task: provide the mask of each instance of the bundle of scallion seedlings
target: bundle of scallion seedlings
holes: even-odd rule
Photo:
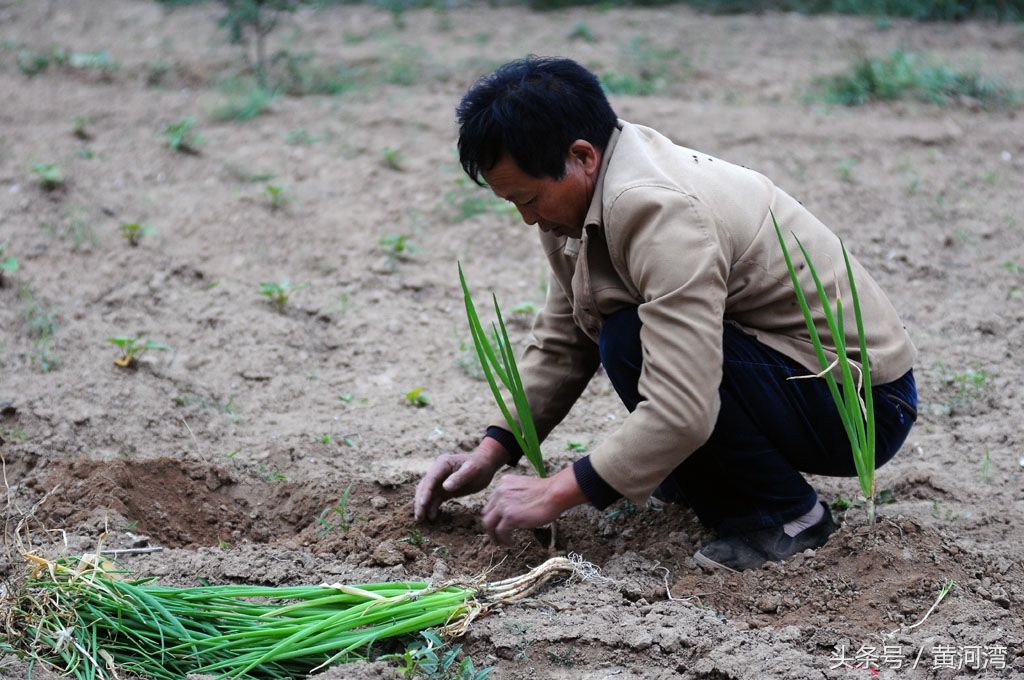
[[[578,559],[553,558],[522,576],[491,583],[471,582],[434,585],[424,582],[389,582],[354,585],[335,584],[305,587],[274,587],[227,585],[177,588],[157,585],[149,579],[134,579],[97,555],[51,561],[28,554],[33,570],[19,587],[7,590],[1,609],[3,634],[0,649],[28,657],[30,666],[41,662],[79,680],[115,680],[127,673],[159,680],[184,680],[188,674],[211,674],[219,678],[297,678],[328,665],[373,657],[384,641],[434,628],[446,635],[462,634],[475,617],[525,597],[555,575],[585,575],[590,566]]]
[[[844,243],[840,240],[854,312],[861,361],[858,380],[854,380],[853,369],[857,367],[849,361],[846,349],[843,302],[837,286],[834,313],[826,291],[806,249],[798,237],[794,236],[812,277],[835,348],[836,360],[829,362],[815,325],[813,316],[797,275],[780,227],[774,213],[770,213],[792,283],[822,372],[817,376],[825,379],[851,446],[851,450],[861,489],[864,496],[869,524],[873,523],[875,515],[875,422],[869,361],[859,299],[850,261]],[[831,372],[837,364],[843,380],[840,388]]]

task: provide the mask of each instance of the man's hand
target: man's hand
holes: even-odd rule
[[[508,543],[512,531],[516,529],[527,529],[545,525],[557,518],[564,510],[586,502],[586,497],[579,488],[572,468],[568,466],[552,477],[542,478],[514,475],[504,476],[490,497],[483,513],[483,525],[492,541],[501,544]]]
[[[434,463],[417,487],[414,504],[415,519],[421,522],[425,520],[432,521],[436,519],[440,505],[448,499],[471,494],[483,490],[489,485],[495,474],[509,459],[508,451],[496,441],[488,437],[483,440],[472,454],[448,454],[440,456]]]

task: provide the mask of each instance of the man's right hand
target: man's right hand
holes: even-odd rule
[[[436,519],[440,505],[448,499],[471,494],[483,490],[489,485],[497,471],[509,460],[509,452],[493,438],[485,437],[472,454],[448,454],[440,456],[434,463],[417,487],[414,505],[415,520],[420,521],[432,521]]]

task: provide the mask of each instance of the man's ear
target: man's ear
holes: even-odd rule
[[[592,144],[588,140],[578,139],[570,145],[568,154],[569,159],[580,165],[584,171],[589,176],[596,176],[600,170],[601,160],[601,152]]]

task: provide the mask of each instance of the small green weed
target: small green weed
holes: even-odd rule
[[[276,211],[281,209],[290,202],[290,198],[286,193],[284,187],[277,185],[273,185],[267,184],[263,193],[267,196],[269,206],[272,211]]]
[[[57,163],[39,163],[32,166],[31,171],[36,177],[41,187],[47,191],[52,191],[64,186],[65,179],[61,170]]]
[[[362,76],[359,72],[343,65],[338,65],[331,67],[323,67],[313,63],[312,53],[293,54],[287,50],[281,50],[273,57],[272,64],[278,74],[274,78],[275,88],[291,96],[324,95],[340,95],[357,87]]]
[[[309,286],[305,284],[292,285],[288,280],[277,282],[264,282],[260,283],[260,294],[267,298],[279,311],[282,311],[290,298],[291,294]]]
[[[594,43],[598,41],[595,35],[588,25],[584,22],[580,20],[573,28],[568,35],[569,40],[581,40],[590,43]]]
[[[384,236],[380,239],[379,243],[385,255],[392,261],[404,261],[412,254],[416,252],[416,248],[409,242],[413,235],[407,234],[389,234]]]
[[[857,165],[858,161],[855,157],[847,157],[835,162],[834,166],[840,178],[845,182],[853,182],[853,172]]]
[[[416,387],[405,394],[404,397],[406,403],[412,406],[420,408],[428,406],[430,402],[429,396],[424,391],[424,387]]]
[[[653,44],[649,38],[639,36],[630,41],[623,50],[623,57],[628,66],[626,72],[610,71],[600,75],[601,84],[608,93],[614,95],[649,96],[666,92],[678,81],[687,78],[692,67],[678,48],[661,48]]]
[[[454,209],[456,221],[462,222],[477,216],[490,213],[505,215],[512,217],[518,212],[513,204],[498,198],[488,189],[478,186],[466,177],[458,177],[456,181],[456,188],[446,194],[445,200]]]
[[[22,303],[22,307],[20,315],[24,324],[33,343],[31,358],[32,364],[43,373],[49,373],[61,365],[59,359],[52,354],[50,350],[58,325],[55,312],[47,305],[38,301],[30,290],[24,286],[19,289],[19,297]]]
[[[992,482],[991,471],[992,463],[989,449],[986,448],[983,455],[979,470],[982,480],[986,482]]]
[[[949,374],[944,366],[939,364],[938,368],[942,380],[948,389],[946,402],[941,410],[950,415],[970,410],[974,404],[984,396],[988,387],[989,375],[984,369],[972,368]]]
[[[204,138],[194,131],[196,121],[195,117],[187,117],[166,126],[163,132],[168,148],[177,152],[194,155],[198,154],[204,142]]]
[[[379,658],[396,663],[399,671],[406,678],[425,678],[429,680],[486,680],[493,671],[493,666],[477,669],[469,656],[464,656],[460,662],[459,657],[462,651],[462,644],[456,644],[449,649],[434,631],[423,631],[419,634],[424,638],[424,642],[412,643],[403,653],[385,655]]]
[[[51,67],[66,64],[68,59],[67,52],[62,48],[55,46],[48,51],[36,51],[25,49],[19,51],[16,58],[17,66],[23,75],[30,77],[43,73]]]
[[[82,117],[76,117],[73,124],[72,135],[77,139],[83,141],[89,141],[93,139],[93,135],[88,128],[91,122],[88,118]]]
[[[818,80],[818,95],[828,103],[849,106],[863,105],[875,101],[888,101],[908,98],[943,106],[963,102],[974,102],[983,108],[1002,108],[1016,106],[1019,102],[1018,95],[1000,82],[984,78],[976,72],[959,72],[943,65],[928,64],[920,55],[897,49],[884,58],[863,56],[851,67],[850,72]]]
[[[269,483],[287,481],[287,476],[282,472],[276,468],[272,470],[261,464],[258,468],[258,473],[262,481]]]
[[[404,159],[401,150],[397,148],[385,147],[382,151],[382,161],[385,167],[400,172],[405,170],[404,163]]]
[[[44,223],[39,226],[51,236],[63,240],[70,240],[75,251],[81,250],[84,246],[96,247],[99,242],[88,215],[84,210],[77,210],[72,212],[66,223],[56,225],[48,223]]]
[[[417,546],[421,546],[430,543],[430,539],[422,534],[422,532],[417,528],[413,528],[408,531],[405,537],[398,539],[401,542],[405,542]]]
[[[609,510],[605,513],[609,520],[616,520],[629,518],[639,514],[639,507],[631,501],[627,499],[623,499],[615,509]]]
[[[127,336],[114,336],[105,341],[119,348],[122,355],[114,361],[115,365],[124,368],[132,368],[136,366],[141,355],[148,351],[153,350],[165,351],[171,349],[168,345],[153,340]]]
[[[285,140],[286,144],[297,146],[310,146],[317,142],[319,139],[304,129],[290,130],[286,135]]]
[[[319,536],[323,536],[337,530],[347,533],[350,527],[350,521],[347,511],[347,507],[349,503],[351,492],[354,482],[350,482],[345,489],[339,501],[335,506],[326,509],[318,516],[318,523],[320,527],[317,532]]]
[[[138,246],[141,240],[145,237],[152,234],[156,231],[146,224],[136,223],[127,223],[120,225],[119,230],[121,234],[128,242],[130,246],[134,247]]]
[[[510,311],[512,315],[531,318],[537,314],[538,310],[537,306],[533,303],[528,301],[524,301],[513,307]]]
[[[6,243],[0,243],[0,285],[3,285],[4,276],[7,275],[14,274],[19,269],[19,262],[17,258],[12,256],[6,256],[6,251],[7,247]]]
[[[213,110],[212,115],[214,120],[222,122],[234,121],[239,122],[244,122],[252,120],[266,111],[276,96],[274,91],[257,86],[242,91],[229,97],[228,101]]]

